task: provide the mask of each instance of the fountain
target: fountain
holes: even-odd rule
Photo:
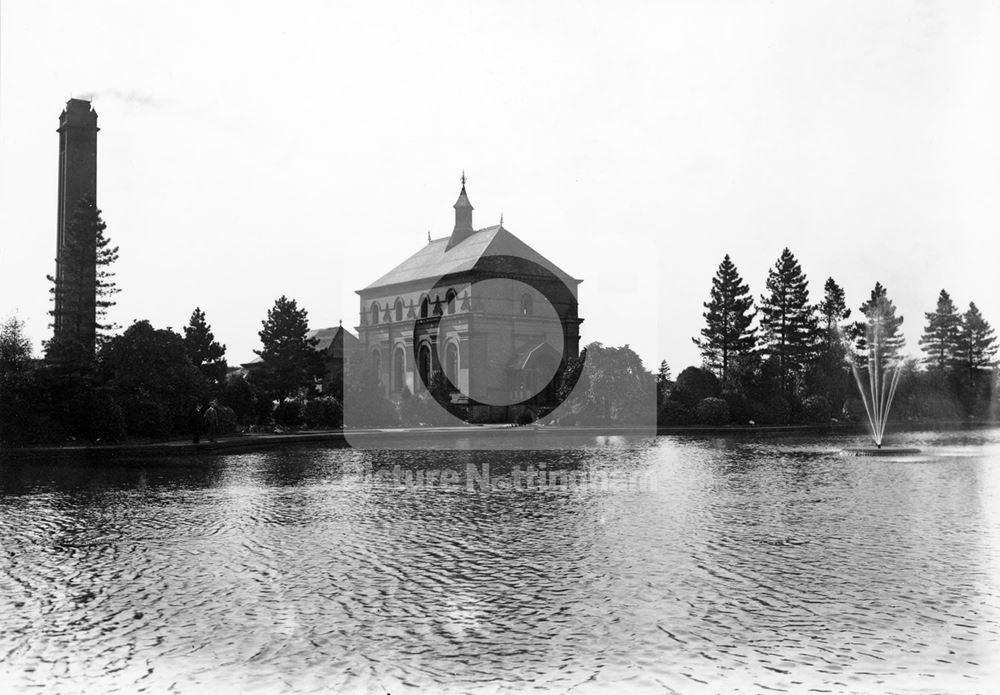
[[[842,337],[853,375],[866,412],[875,447],[845,449],[843,454],[855,456],[890,456],[920,454],[920,449],[883,447],[886,426],[893,398],[900,380],[902,362],[891,345],[887,333],[887,301],[884,295],[873,297],[873,307],[865,328],[865,336],[867,351],[867,379],[863,378],[857,360],[853,359],[851,345]],[[867,391],[864,385],[867,380]]]

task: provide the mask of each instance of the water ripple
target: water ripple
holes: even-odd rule
[[[930,451],[918,460],[878,461],[838,456],[841,441],[657,439],[564,452],[371,452],[309,448],[288,452],[220,457],[208,462],[161,461],[0,466],[0,682],[13,691],[78,692],[551,692],[982,692],[997,674],[1000,633],[1000,518],[1000,439],[988,432],[959,435],[914,435],[909,443]],[[469,491],[463,486],[409,486],[370,473],[399,467],[421,474],[487,463],[500,474],[516,466],[547,464],[549,470],[613,475],[648,472],[648,488],[582,486],[554,489]]]

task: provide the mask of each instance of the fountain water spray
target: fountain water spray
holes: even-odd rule
[[[867,351],[867,375],[868,389],[866,390],[857,360],[850,357],[853,353],[850,343],[843,339],[853,375],[864,405],[876,447],[881,449],[891,405],[900,379],[902,362],[896,355],[891,352],[887,343],[885,315],[881,306],[877,305],[866,326],[865,335]]]

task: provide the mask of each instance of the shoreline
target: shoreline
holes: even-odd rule
[[[26,459],[76,457],[90,458],[208,456],[224,454],[249,453],[291,446],[321,444],[336,448],[347,448],[366,439],[421,439],[444,435],[468,437],[509,437],[515,435],[534,437],[562,436],[587,438],[606,436],[684,436],[739,437],[807,435],[838,435],[865,434],[868,430],[866,425],[858,423],[832,423],[823,425],[725,426],[662,426],[654,429],[647,427],[565,427],[555,426],[493,427],[485,426],[365,429],[347,430],[313,430],[285,433],[255,433],[221,437],[215,443],[205,441],[195,444],[190,439],[153,442],[129,442],[109,444],[90,443],[17,447],[0,447],[0,458]],[[1000,421],[944,421],[894,424],[893,431],[904,432],[927,430],[950,431],[1000,427]]]

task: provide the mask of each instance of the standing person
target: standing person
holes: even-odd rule
[[[190,425],[192,430],[193,443],[197,445],[200,441],[200,437],[203,417],[201,405],[196,402],[193,406],[189,416]]]
[[[210,442],[216,442],[216,435],[218,424],[218,415],[216,407],[216,401],[212,400],[204,413],[204,420],[209,438]]]

